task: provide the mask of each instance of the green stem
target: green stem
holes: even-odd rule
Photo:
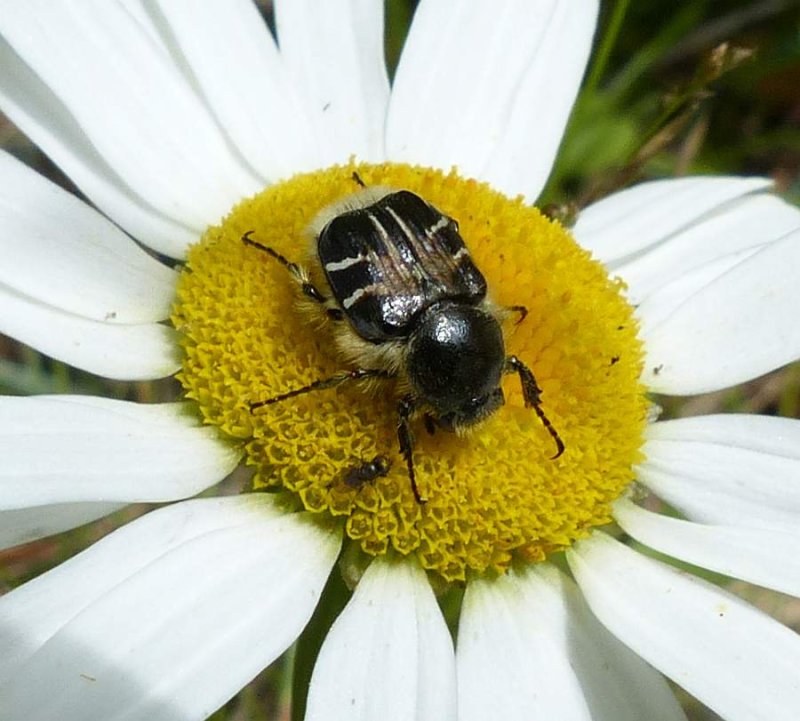
[[[601,42],[595,54],[589,74],[584,86],[584,93],[589,94],[595,90],[605,71],[612,50],[619,35],[629,5],[631,0],[617,0],[614,4],[611,17],[602,35]]]

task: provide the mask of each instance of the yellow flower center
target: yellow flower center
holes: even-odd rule
[[[183,335],[184,360],[180,378],[187,395],[198,403],[204,419],[243,445],[256,489],[281,489],[305,509],[342,521],[345,533],[368,554],[415,554],[423,566],[449,580],[464,579],[468,573],[503,572],[513,562],[538,562],[611,520],[611,504],[632,481],[632,467],[639,461],[648,404],[640,380],[642,351],[632,310],[623,297],[624,286],[578,246],[567,231],[518,199],[512,201],[481,183],[431,169],[395,164],[350,164],[294,177],[240,203],[220,225],[211,227],[191,250],[180,280],[173,322]],[[309,312],[298,282],[284,265],[266,252],[242,241],[244,234],[308,270],[312,283],[330,297],[308,227],[322,209],[359,190],[353,171],[367,185],[411,190],[456,221],[474,262],[486,278],[491,299],[498,307],[524,306],[528,312],[523,321],[513,312],[502,323],[506,351],[530,367],[541,390],[541,407],[566,447],[555,461],[555,442],[532,408],[526,408],[517,374],[503,376],[504,406],[467,433],[428,432],[420,414],[410,420],[416,481],[425,502],[416,500],[397,438],[399,388],[394,380],[351,381],[256,408],[250,406],[355,367],[338,349],[334,324],[322,306]],[[375,473],[353,471],[382,455],[389,465]]]

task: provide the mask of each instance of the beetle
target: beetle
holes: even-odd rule
[[[487,297],[487,282],[469,254],[456,222],[411,190],[365,186],[356,174],[352,175],[362,189],[321,211],[309,227],[315,259],[320,265],[328,288],[324,290],[313,284],[306,269],[253,238],[253,230],[241,237],[245,244],[262,250],[283,265],[296,281],[305,297],[323,311],[333,323],[338,350],[349,369],[270,398],[249,403],[251,411],[301,395],[349,382],[370,379],[396,382],[399,450],[406,464],[411,487],[418,504],[427,502],[418,487],[414,466],[411,421],[421,413],[429,433],[437,428],[460,434],[494,414],[505,402],[500,379],[509,372],[519,375],[525,404],[534,411],[557,446],[553,461],[564,452],[565,444],[541,407],[541,391],[531,370],[516,356],[506,354],[502,323],[511,311],[520,313],[519,323],[527,314],[525,307],[498,308]],[[364,465],[349,472],[355,487],[386,472]]]

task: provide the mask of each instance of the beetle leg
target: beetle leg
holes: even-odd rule
[[[302,266],[290,261],[284,256],[272,248],[252,239],[251,236],[256,231],[247,231],[242,237],[242,242],[265,252],[275,259],[285,267],[300,286],[304,295],[318,303],[325,304],[328,299],[310,280],[307,272]],[[329,315],[335,319],[333,315],[329,311]]]
[[[251,412],[265,406],[270,405],[301,395],[316,391],[335,387],[345,382],[370,378],[390,379],[394,377],[392,373],[379,369],[358,369],[345,371],[324,379],[320,379],[300,388],[292,390],[271,398],[249,403]]]
[[[406,461],[410,483],[417,503],[422,504],[426,503],[427,499],[420,494],[416,481],[413,462],[413,437],[409,425],[410,418],[415,409],[414,398],[410,395],[406,395],[399,401],[398,408],[399,419],[398,422],[398,438],[401,454]]]
[[[515,372],[519,375],[526,407],[532,408],[556,444],[557,452],[550,460],[556,460],[565,450],[565,446],[558,433],[541,408],[541,391],[532,372],[520,359],[513,355],[506,358],[504,372],[508,373]]]

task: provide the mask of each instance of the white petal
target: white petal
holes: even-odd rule
[[[321,531],[304,514],[276,516],[268,499],[227,498],[193,501],[156,512],[108,537],[71,561],[0,600],[0,625],[14,640],[7,683],[0,687],[0,706],[14,710],[14,719],[91,718],[138,720],[138,719],[205,719],[294,641],[311,615],[340,546],[338,535]],[[56,624],[40,615],[49,606],[58,618]],[[26,599],[36,608],[36,616],[21,603]],[[48,679],[49,693],[41,694],[42,679]],[[22,634],[26,635],[23,655],[18,651]],[[70,606],[67,614],[60,608],[63,602]]]
[[[724,414],[658,422],[648,428],[645,449],[646,460],[638,468],[639,479],[657,495],[691,519],[705,523],[791,531],[800,527],[800,422],[792,419],[752,415]]]
[[[121,509],[126,504],[81,502],[77,503],[51,504],[26,508],[0,511],[0,549],[12,547],[83,525]]]
[[[266,495],[243,495],[231,497],[200,499],[183,502],[149,513],[110,534],[83,552],[0,598],[0,645],[5,651],[0,657],[0,683],[4,682],[30,656],[71,619],[118,584],[152,563],[165,553],[203,535],[220,529],[242,525],[258,514],[277,517],[279,512]]]
[[[759,251],[759,246],[726,255],[707,262],[701,266],[684,272],[649,294],[636,308],[636,314],[640,324],[640,334],[645,335],[675,312],[686,300],[704,289],[730,270]],[[653,367],[645,370],[652,375],[658,375],[659,371],[653,374]],[[629,301],[634,302],[633,298],[628,294]]]
[[[241,453],[232,446],[222,442],[214,429],[202,426],[186,403],[141,404],[105,399],[103,405],[88,405],[71,396],[0,397],[0,457],[4,458],[0,472],[0,510],[85,501],[100,502],[164,502],[189,497],[215,484],[236,467]]]
[[[737,255],[746,250],[753,251],[759,247],[779,239],[800,227],[800,209],[770,194],[752,194],[729,202],[697,223],[691,225],[640,256],[616,266],[614,271],[628,283],[630,302],[638,304],[669,283],[681,280],[685,273],[714,261]]]
[[[257,190],[260,183],[235,159],[213,120],[165,51],[121,4],[98,2],[83,5],[55,4],[33,0],[23,4],[12,4],[0,17],[0,32],[29,67],[52,92],[121,181],[158,213],[198,231],[218,220],[240,198]]]
[[[776,530],[700,524],[664,516],[644,510],[627,499],[622,499],[615,504],[614,518],[626,532],[641,542],[668,555],[723,574],[800,597],[800,559],[796,553],[800,543],[800,531]]]
[[[572,667],[583,689],[586,701],[590,709],[592,721],[685,721],[685,714],[665,679],[656,671],[606,630],[591,612],[577,586],[554,568],[545,573],[545,566],[538,571],[551,585],[549,603],[565,604],[565,610],[569,615],[565,642]],[[533,605],[534,593],[541,593],[541,583],[525,588],[526,593]],[[562,594],[561,598],[551,596],[555,592]]]
[[[455,681],[455,664],[451,638],[425,574],[417,565],[407,560],[392,563],[380,559],[373,561],[359,583],[349,603],[332,627],[320,651],[314,670],[308,696],[306,721],[328,721],[333,719],[399,721],[410,719],[417,721],[444,721],[456,718]]]
[[[505,720],[539,718],[590,718],[595,721],[679,721],[686,718],[664,679],[606,631],[591,614],[575,585],[552,566],[538,566],[522,573],[510,573],[501,580],[469,584],[459,627],[458,651],[460,720],[501,718]]]
[[[478,176],[510,196],[522,195],[532,203],[538,198],[549,176],[582,80],[590,53],[597,20],[599,4],[598,0],[555,0],[556,7],[548,23],[546,33],[522,80],[506,120],[504,129],[487,165]],[[538,5],[552,5],[553,0],[537,0]]]
[[[645,381],[652,391],[677,395],[697,394],[729,387],[761,375],[800,357],[800,323],[796,323],[796,311],[800,304],[800,286],[793,271],[800,266],[800,230],[763,248],[720,276],[689,298],[659,324],[642,332],[646,351]]]
[[[183,404],[141,404],[87,396],[41,396],[34,398],[0,398],[0,454],[5,461],[0,470],[0,509],[0,527],[0,549],[64,531],[105,516],[133,501],[173,500],[190,496],[218,482],[238,464],[239,451],[220,441],[211,429],[199,427]]]
[[[418,6],[395,78],[387,123],[387,154],[390,158],[447,169],[456,166],[462,174],[485,180],[510,196],[522,194],[535,201],[548,176],[587,61],[596,19],[597,1],[563,2],[556,0],[507,0],[503,2],[460,3],[424,2]]]
[[[588,540],[577,543],[567,554],[570,566],[594,613],[605,626],[629,647],[728,721],[795,721],[800,703],[800,636],[734,596],[708,583],[641,555],[601,533],[596,533]]]
[[[176,332],[170,327],[155,323],[131,325],[124,325],[88,320],[65,312],[23,296],[4,286],[0,286],[0,332],[31,346],[47,355],[89,372],[108,378],[127,380],[144,380],[165,377],[177,371],[180,365]]]
[[[89,139],[57,97],[14,52],[0,36],[0,105],[7,116],[28,135],[35,144],[44,150],[51,159],[68,173],[72,181],[105,213],[139,240],[167,255],[177,257],[183,255],[187,246],[199,238],[198,232],[162,215],[124,184],[99,154]]]
[[[378,161],[384,160],[384,126],[389,89],[383,50],[383,4],[372,0],[329,0],[323,3],[312,0],[280,0],[275,3],[276,21],[280,50],[289,77],[303,97],[307,115],[315,129],[322,165],[345,162],[354,154],[359,160]]]
[[[166,22],[165,35],[176,43],[195,79],[208,101],[210,108],[241,155],[264,179],[275,180],[322,165],[313,128],[286,75],[276,44],[252,0],[209,0],[199,3],[188,0],[158,0],[158,12]],[[225,48],[225,52],[214,52],[214,47]]]
[[[73,196],[57,187],[5,153],[0,153],[0,250],[4,261],[0,267],[0,282],[20,293],[84,318],[117,323],[144,323],[168,318],[174,297],[176,273],[154,259],[138,247],[114,225]]]
[[[664,678],[606,630],[593,615],[576,585],[553,566],[538,566],[521,576],[521,589],[527,601],[527,613],[548,617],[562,625],[564,651],[582,687],[593,721],[639,721],[645,718],[649,721],[685,721],[685,715]]]
[[[588,207],[581,212],[572,230],[576,240],[606,264],[615,267],[623,261],[665,241],[675,234],[696,224],[705,217],[724,208],[730,201],[769,187],[773,182],[766,178],[710,177],[698,176],[645,182],[613,194]]]
[[[566,634],[564,609],[554,604],[547,609],[547,602],[538,601],[546,610],[547,616],[537,615],[519,582],[509,575],[495,580],[475,580],[468,585],[462,607],[457,645],[459,704],[459,720],[466,721],[493,718],[515,721],[532,718],[588,721],[592,718],[579,683],[572,670],[566,652]]]

